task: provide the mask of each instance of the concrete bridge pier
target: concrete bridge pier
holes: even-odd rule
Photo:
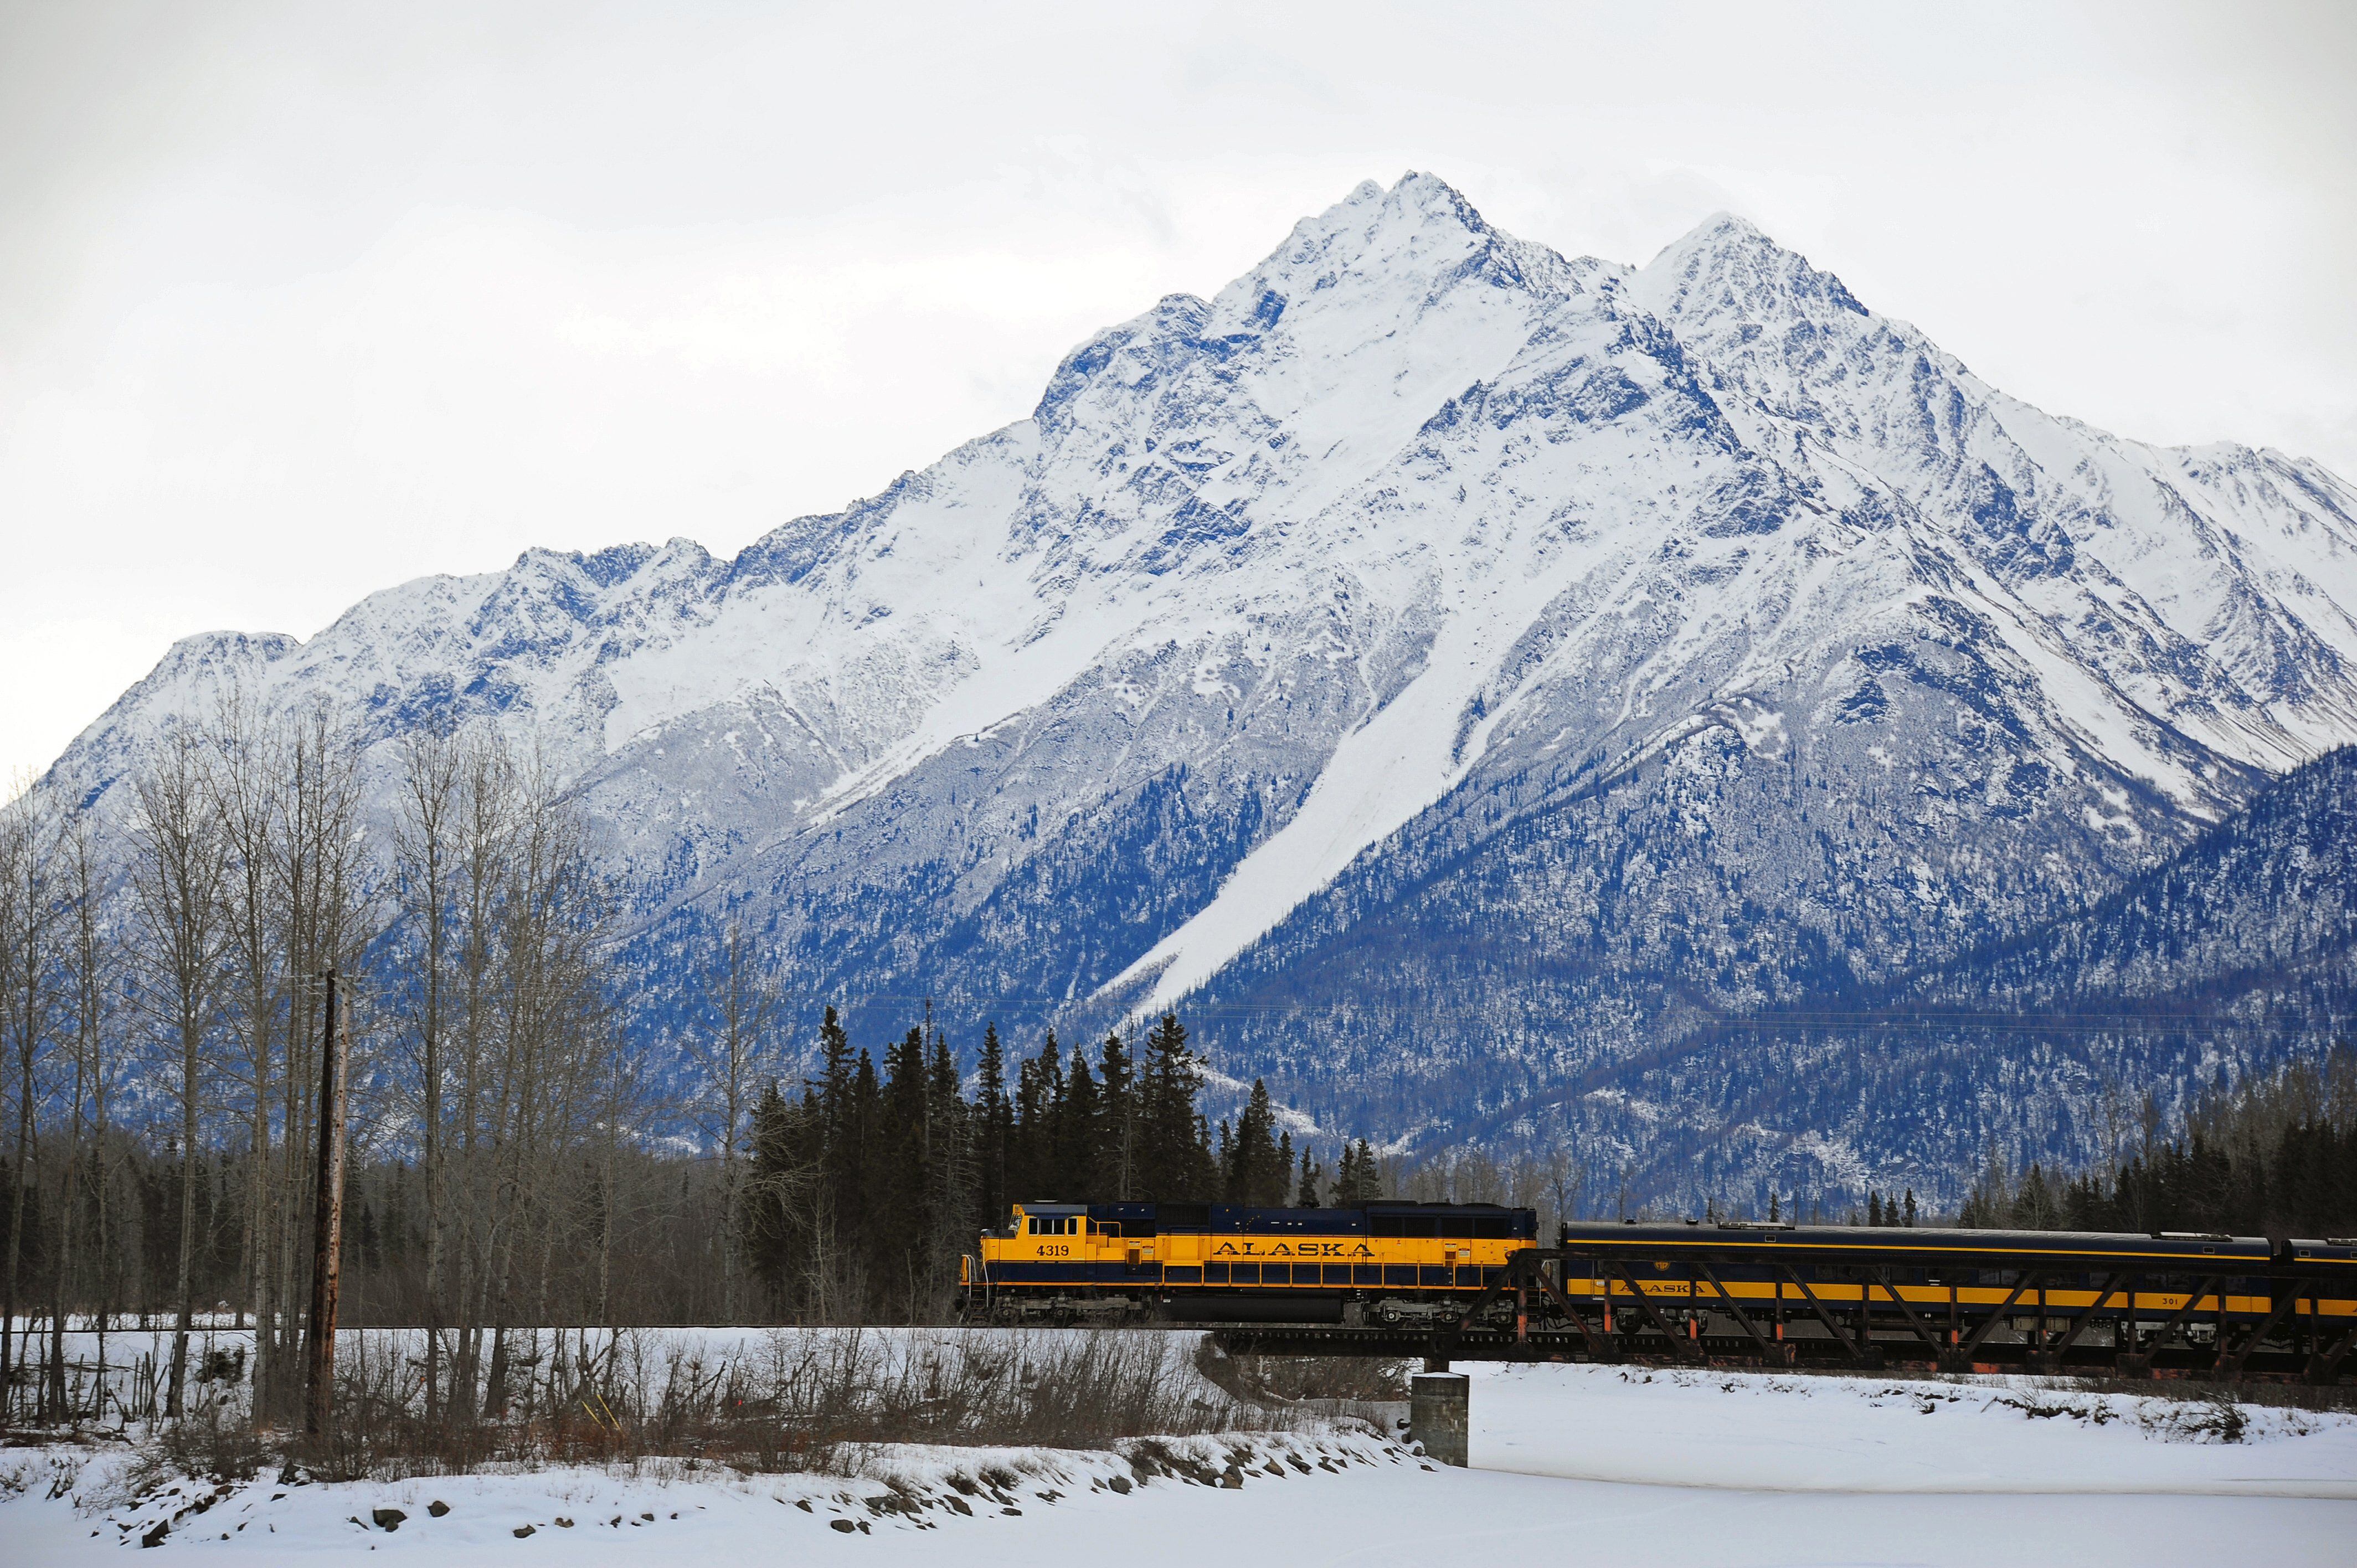
[[[1411,1387],[1410,1439],[1423,1445],[1426,1455],[1441,1463],[1463,1468],[1469,1466],[1469,1380],[1465,1374],[1444,1371],[1428,1371],[1414,1375]]]

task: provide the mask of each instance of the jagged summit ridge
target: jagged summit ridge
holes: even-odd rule
[[[754,921],[818,991],[940,996],[951,1016],[1093,1015],[1203,993],[1310,1020],[1330,979],[1447,941],[1472,968],[1387,1002],[1382,1022],[1315,1053],[1239,1026],[1223,1047],[1311,1103],[1355,1076],[1364,1119],[1439,1094],[1428,1120],[1642,1042],[1685,1007],[1738,1007],[1784,993],[1808,965],[1884,975],[2092,896],[2235,807],[2257,782],[2357,734],[2357,495],[2317,466],[2234,446],[2156,449],[2052,417],[2007,396],[1740,218],[1712,217],[1642,267],[1565,256],[1498,231],[1444,181],[1423,174],[1352,191],[1209,299],[1171,295],[1068,353],[1030,413],[835,514],[789,521],[726,562],[682,539],[574,556],[532,551],[504,573],[424,579],[371,596],[311,641],[187,644],[78,741],[58,771],[102,800],[166,725],[235,678],[276,703],[329,695],[381,744],[430,715],[528,728],[590,803],[641,901],[650,1006],[665,993],[661,959],[723,913]],[[1532,963],[1562,981],[1549,1027],[1500,1026]]]
[[[1822,320],[1837,313],[1866,317],[1872,315],[1834,274],[1817,270],[1802,255],[1785,249],[1748,220],[1723,211],[1715,214],[1670,244],[1635,275],[1638,295],[1658,313],[1670,306],[1681,319],[1698,324],[1727,320],[1756,326],[1778,320]]]
[[[1762,412],[1799,442],[1817,441],[1838,460],[1866,468],[1943,536],[1942,546],[2012,592],[2040,646],[2095,663],[2097,675],[2122,682],[2122,697],[2213,748],[2282,768],[2349,733],[2348,682],[2357,643],[2347,585],[2357,558],[2350,487],[2313,467],[2245,447],[2156,448],[2055,418],[1989,387],[1910,326],[1866,312],[1835,280],[1776,250],[1747,225],[1711,224],[1665,251],[1636,282],[1634,293],[1711,363],[1737,419]]]

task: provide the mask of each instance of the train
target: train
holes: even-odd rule
[[[1760,1221],[1564,1223],[1543,1243],[1534,1209],[1397,1201],[1332,1209],[1151,1202],[1014,1204],[1007,1225],[982,1235],[960,1272],[965,1316],[997,1323],[1168,1322],[1220,1326],[1236,1347],[1269,1351],[1406,1353],[1777,1364],[1927,1362],[1948,1369],[2015,1368],[2337,1378],[2357,1343],[2357,1238],[2295,1239],[2168,1232],[2136,1234],[1805,1226]]]

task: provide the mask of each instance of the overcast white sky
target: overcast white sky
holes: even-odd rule
[[[1995,383],[2045,406],[2141,438],[2268,443],[2357,471],[2357,5],[2108,6],[1193,5],[317,5],[0,0],[0,773],[43,766],[178,636],[224,627],[312,634],[364,593],[421,574],[498,568],[530,544],[577,549],[683,533],[727,553],[791,515],[834,509],[1027,412],[1064,350],[1169,291],[1213,291],[1361,179],[1436,171],[1503,228],[1565,251],[1641,262],[1713,209],[1734,209],[1840,274],[1871,307],[1913,320]]]

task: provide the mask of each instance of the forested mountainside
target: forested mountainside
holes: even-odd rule
[[[2249,807],[2089,908],[1892,983],[1833,989],[1755,1016],[1699,1023],[1679,1045],[1633,1062],[1608,1066],[1504,1117],[1634,1163],[1637,1188],[1764,1204],[1766,1193],[1814,1195],[1820,1172],[1846,1171],[1838,1190],[1907,1190],[1948,1207],[1991,1158],[2018,1173],[2039,1160],[2055,1178],[2083,1166],[2116,1167],[2127,1153],[2181,1128],[2197,1105],[2244,1090],[2287,1063],[2314,1063],[2357,1044],[2357,748],[2341,748],[2260,791]]]
[[[1914,981],[1904,994],[1923,1004],[2027,1013],[2103,1004],[2125,1013],[2233,1015],[2255,1026],[2268,1015],[2252,1008],[2284,1009],[2283,1023],[2334,1027],[2346,1015],[2329,1011],[2328,996],[2346,993],[2347,969],[2357,937],[2357,749],[2344,747],[2294,770],[2256,796],[2248,807],[2162,865],[2135,877],[2084,915],[2047,927],[2023,940],[2000,943]]]
[[[804,997],[841,1001],[856,1038],[885,1037],[923,997],[968,1048],[988,1018],[1021,1039],[1057,1021],[1070,1037],[1180,999],[1214,1068],[1271,1087],[1336,1130],[1439,1139],[1512,1124],[1510,1107],[1684,1049],[1695,1024],[1889,982],[2083,909],[2234,812],[2272,778],[2357,736],[2357,493],[2311,462],[2247,447],[2155,448],[2026,406],[1739,219],[1713,218],[1643,267],[1563,256],[1498,231],[1442,180],[1357,189],[1210,299],[1175,295],[1072,350],[1032,412],[836,514],[793,520],[728,561],[682,540],[573,556],[532,552],[503,574],[423,580],[371,596],[312,639],[222,634],[183,643],[59,759],[51,787],[120,824],[142,767],[235,688],[265,711],[325,701],[367,742],[373,834],[390,840],[402,738],[425,728],[491,725],[562,775],[632,902],[619,987],[656,1039],[692,1010],[694,962],[732,923],[751,929]],[[1948,1057],[1937,1102],[1963,1127],[1993,1098],[2039,1116],[2054,1086],[1999,1053]],[[1780,1130],[1837,1185],[1911,1148],[1912,1127],[1824,1120]],[[1632,1148],[1683,1145],[1632,1102],[1600,1130]],[[2255,1034],[2221,1048],[2260,1058],[2281,1043]]]

